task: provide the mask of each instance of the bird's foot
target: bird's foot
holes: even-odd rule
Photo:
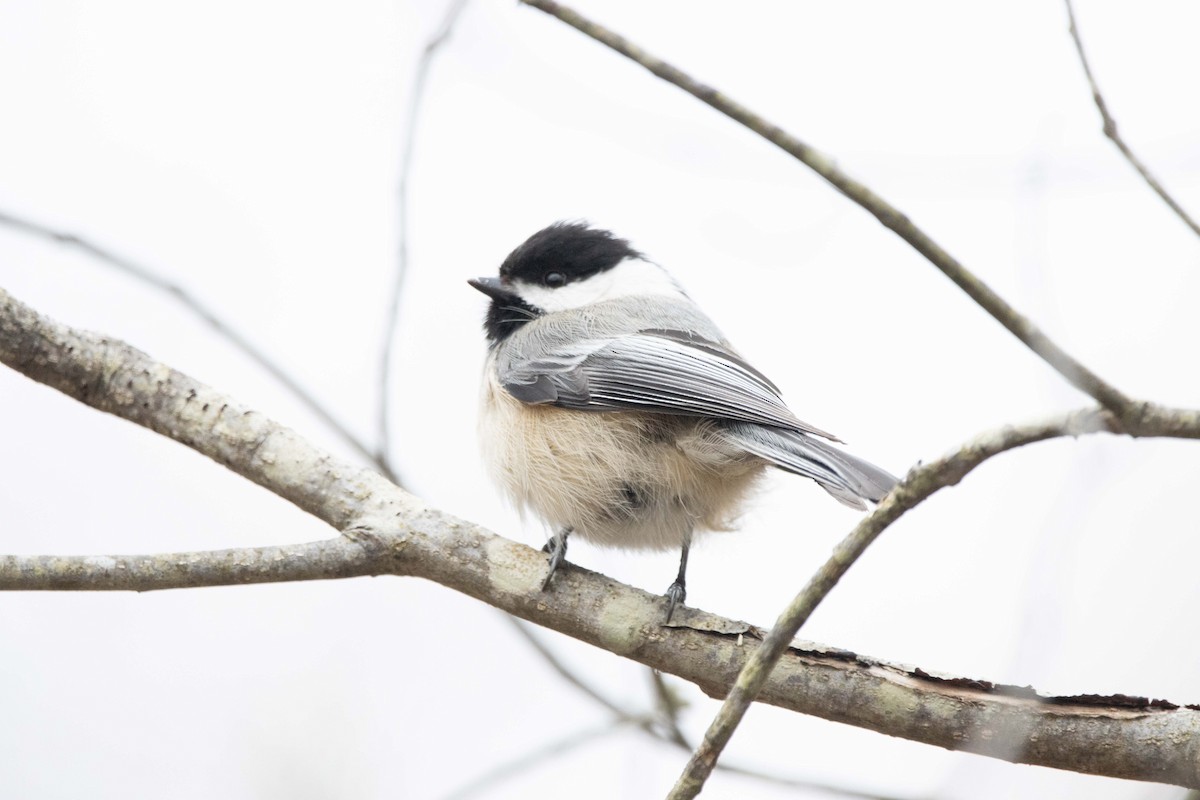
[[[680,580],[676,580],[667,590],[665,594],[668,604],[665,623],[670,623],[673,613],[678,605],[683,605],[686,598],[686,590],[685,583]]]
[[[542,585],[542,591],[546,591],[559,567],[564,563],[567,549],[567,536],[565,532],[554,536],[543,546],[542,551],[549,554],[548,570]]]

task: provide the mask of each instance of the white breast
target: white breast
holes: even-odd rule
[[[602,545],[634,549],[666,549],[678,547],[690,531],[728,530],[742,500],[767,464],[747,454],[724,435],[718,424],[693,418],[632,412],[590,412],[521,404],[496,381],[493,359],[489,358],[485,373],[479,431],[484,460],[493,479],[521,511],[531,511],[556,531],[570,526],[576,535]]]

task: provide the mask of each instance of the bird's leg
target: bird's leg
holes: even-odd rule
[[[558,532],[543,546],[542,551],[550,554],[548,572],[542,584],[542,590],[545,591],[549,586],[552,579],[560,565],[565,561],[568,537],[574,528],[567,526]]]
[[[686,598],[686,573],[691,537],[690,529],[682,543],[680,563],[679,570],[676,579],[666,591],[665,596],[668,601],[668,606],[666,618],[666,623],[669,623],[677,605],[683,604]]]

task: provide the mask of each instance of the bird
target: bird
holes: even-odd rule
[[[776,385],[738,353],[717,327],[667,271],[613,233],[580,221],[559,221],[535,233],[506,257],[495,276],[468,279],[468,283],[490,299],[482,325],[488,342],[477,427],[484,465],[491,478],[522,513],[531,512],[553,531],[544,549],[549,556],[544,592],[565,560],[568,537],[579,537],[598,545],[633,550],[680,550],[679,570],[665,595],[667,623],[685,599],[689,548],[698,532],[731,530],[755,484],[772,467],[811,479],[841,503],[860,510],[881,501],[898,482],[892,474],[835,446],[840,439],[797,418],[784,402]]]

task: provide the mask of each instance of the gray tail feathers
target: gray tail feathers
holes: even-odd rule
[[[850,455],[827,443],[797,432],[751,424],[736,423],[728,426],[727,431],[745,450],[770,462],[781,469],[812,479],[843,504],[862,510],[867,509],[864,501],[879,502],[896,484],[899,480],[887,472],[861,459]]]

